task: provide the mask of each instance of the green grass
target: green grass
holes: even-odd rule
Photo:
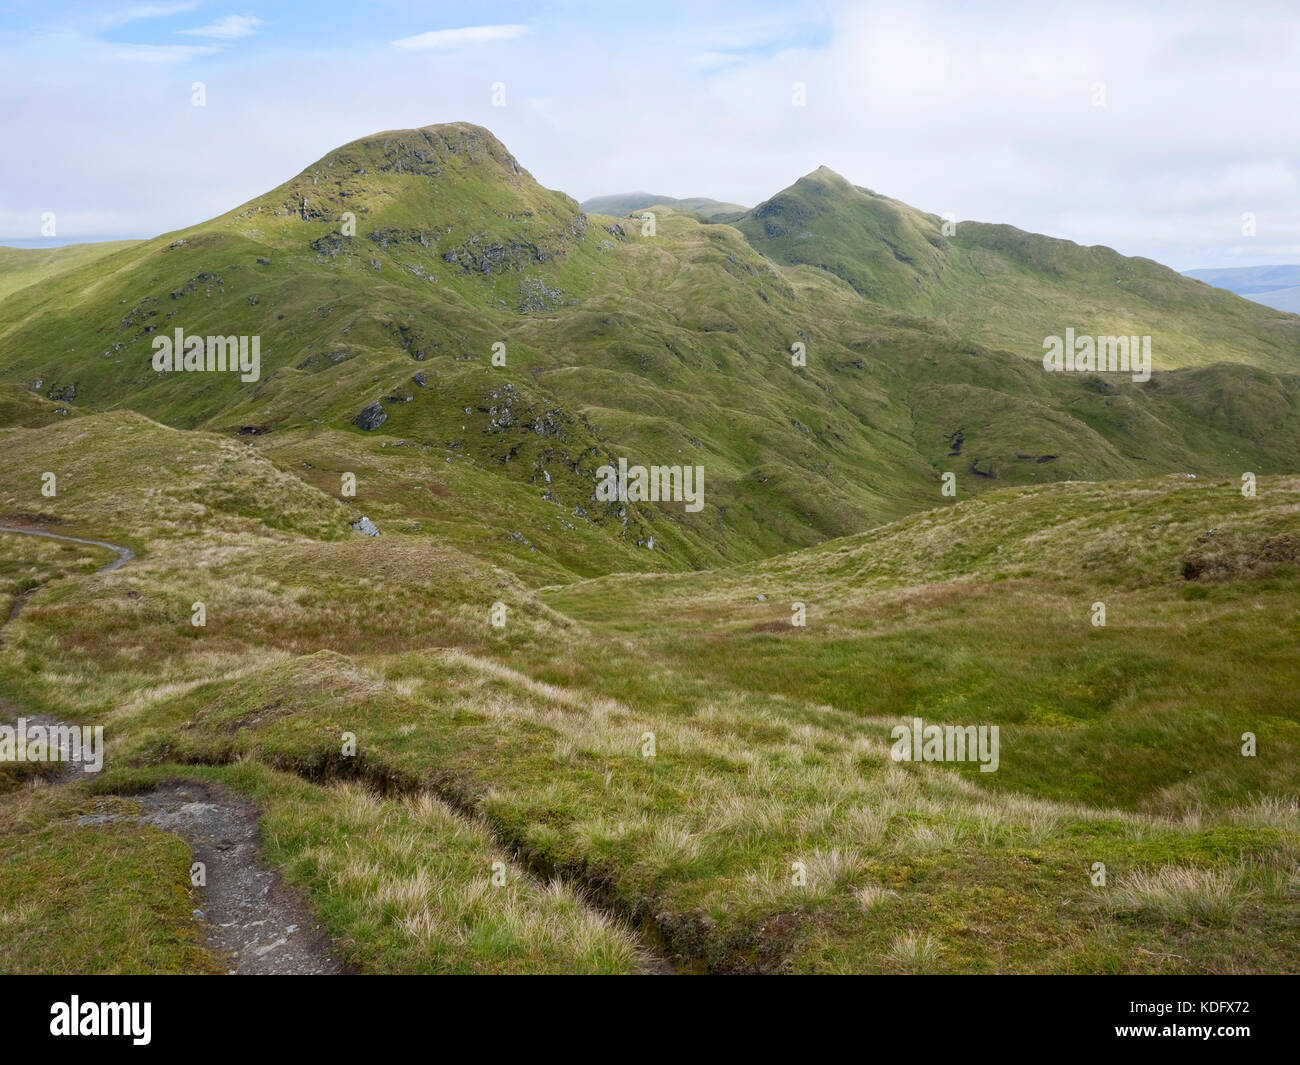
[[[104,256],[134,245],[137,241],[106,241],[93,243],[68,245],[45,249],[22,249],[0,246],[0,299],[23,288],[44,282],[59,273],[91,263]]]
[[[410,813],[352,792],[377,855],[370,871],[345,892],[336,874],[349,847],[331,844],[335,814],[304,799],[348,781],[423,795],[486,828],[475,844],[515,853],[543,881],[558,872],[631,924],[652,929],[689,967],[745,971],[1292,971],[1296,841],[1294,677],[1294,565],[1255,550],[1292,527],[1300,488],[1289,478],[1264,478],[1253,501],[1229,484],[1178,479],[1010,490],[770,562],[710,573],[608,577],[542,593],[548,609],[521,588],[503,632],[470,604],[501,592],[448,580],[458,558],[435,549],[424,535],[310,542],[297,533],[259,533],[250,517],[224,516],[224,531],[143,529],[148,555],[115,574],[52,580],[9,631],[1,678],[13,697],[61,716],[79,713],[105,723],[111,766],[215,765],[230,773],[277,773],[298,819],[277,861],[307,888],[338,936],[367,944],[357,958],[382,971],[595,966],[589,954],[500,953],[474,940],[419,944],[366,901],[401,864]],[[914,713],[939,722],[998,723],[1003,730],[1002,767],[994,774],[889,761],[889,727]],[[197,558],[238,614],[186,631]],[[1181,562],[1210,526],[1224,545],[1203,582],[1182,579]],[[809,629],[797,633],[785,623],[795,591],[809,606]],[[1191,875],[1180,902],[1161,903],[1160,885]],[[1237,736],[1247,728],[1259,735],[1258,757],[1241,758]],[[1106,863],[1114,895],[1088,882],[1093,862]],[[1107,628],[1088,623],[1094,598],[1108,602]],[[76,502],[80,522],[107,501],[90,494]],[[357,758],[341,755],[344,732],[358,736]],[[796,860],[810,873],[803,887],[789,880]],[[645,732],[656,735],[656,756],[642,756]],[[1180,594],[1189,584],[1209,589],[1202,600]],[[872,908],[861,895],[893,891]],[[470,924],[490,915],[469,904]]]
[[[484,130],[459,125],[367,137],[222,218],[72,267],[0,300],[0,515],[134,548],[128,567],[97,574],[102,551],[1,535],[0,609],[30,592],[0,651],[0,690],[12,710],[105,725],[112,788],[192,773],[233,786],[260,803],[267,854],[310,898],[351,961],[368,972],[630,971],[651,942],[692,970],[759,972],[1297,972],[1297,913],[1300,567],[1297,379],[1275,349],[1289,331],[1171,283],[1153,265],[965,223],[948,245],[931,241],[935,220],[819,176],[830,212],[764,214],[847,239],[822,250],[861,258],[787,265],[753,233],[664,209],[652,238],[539,187]],[[182,936],[179,904],[131,932],[130,915],[171,889],[184,849],[154,832],[101,829],[89,868],[59,848],[84,791],[41,791],[9,769],[0,814],[45,836],[0,898],[29,940],[50,918],[22,903],[41,876],[111,893],[127,870],[151,863],[139,892],[115,902],[106,939],[80,953],[49,936],[43,967],[101,971],[114,943],[136,937],[123,965],[203,969]],[[1105,305],[1121,317],[1151,308],[1189,334],[1187,363],[1144,384],[1044,372],[1017,347],[1032,315],[1096,311],[1113,269],[1129,288]],[[150,328],[261,335],[266,372],[257,386],[149,371]],[[706,467],[706,509],[595,503],[595,468],[615,458]],[[1000,769],[892,762],[890,728],[909,718],[1000,727]],[[362,405],[389,396],[387,421],[371,434],[350,424]],[[508,858],[516,875],[505,895],[484,888],[483,865]],[[378,539],[350,530],[362,514],[379,524]],[[809,366],[790,367],[794,340],[808,344]],[[357,213],[356,237],[339,232],[341,211]],[[1242,498],[1242,473],[1258,474],[1258,496]],[[505,368],[487,361],[496,340],[508,345]],[[1229,327],[1253,338],[1241,349],[1222,342]],[[41,473],[57,473],[58,495],[41,495]]]
[[[125,823],[81,825],[77,818],[96,809],[83,786],[68,788],[25,788],[5,795],[0,803],[0,972],[29,974],[214,973],[223,971],[218,961],[205,950],[191,912],[194,906],[189,883],[190,852],[176,836],[149,827]]]
[[[583,214],[568,196],[541,188],[484,129],[461,124],[381,134],[340,148],[276,189],[206,223],[75,263],[0,300],[0,413],[10,425],[38,426],[71,412],[127,408],[174,428],[210,431],[272,453],[336,498],[341,461],[371,455],[364,497],[456,536],[472,512],[504,542],[491,553],[546,583],[616,571],[684,570],[739,563],[841,537],[937,504],[940,474],[955,474],[960,499],[1008,485],[1189,473],[1220,476],[1290,472],[1300,445],[1300,409],[1293,403],[1295,320],[1144,263],[1026,235],[1024,244],[965,223],[951,240],[935,235],[936,220],[825,175],[781,195],[817,201],[809,232],[771,239],[664,208],[652,238],[626,219]],[[1119,324],[1157,331],[1158,349],[1185,352],[1144,385],[1116,375],[1046,375],[1038,362],[1043,334],[1113,321],[1094,314],[1114,271],[1147,279]],[[592,496],[598,467],[623,455],[633,462],[704,466],[707,509],[596,504]],[[150,366],[153,338],[179,327],[192,335],[260,335],[263,378],[247,385],[232,374],[157,375]],[[783,256],[784,243],[880,255],[902,270],[886,239],[913,263],[869,300],[829,271]],[[962,242],[979,240],[981,254],[1005,256],[1002,288],[974,272]],[[364,434],[352,420],[373,401],[388,414],[379,431]],[[792,343],[807,345],[808,366],[790,366]],[[506,366],[490,364],[493,344],[506,344]],[[934,288],[915,284],[914,271],[934,273]],[[356,235],[343,234],[343,213],[355,214]]]
[[[580,892],[564,882],[534,879],[492,840],[486,829],[429,793],[381,797],[354,783],[320,787],[253,761],[231,766],[205,767],[169,765],[112,773],[98,783],[97,790],[137,791],[166,780],[192,778],[223,785],[255,801],[262,812],[263,860],[281,869],[288,882],[304,891],[349,964],[363,973],[499,974],[520,973],[620,974],[638,972],[644,963],[633,936],[624,927],[589,904]]]
[[[870,301],[942,322],[970,341],[1005,348],[1041,365],[1044,338],[1073,327],[1077,334],[1151,336],[1154,367],[1162,370],[1232,361],[1293,373],[1300,317],[1269,309],[1182,275],[1148,259],[1125,257],[1104,246],[1087,247],[1001,225],[962,221],[945,234],[943,219],[859,186],[822,166],[734,222],[765,256],[788,265],[809,264],[839,276]]]

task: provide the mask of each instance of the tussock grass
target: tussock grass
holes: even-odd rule
[[[939,962],[941,953],[938,946],[929,934],[910,931],[895,936],[891,943],[887,957],[889,961],[905,972],[914,973],[923,973],[933,971]]]
[[[1180,921],[1198,920],[1213,924],[1230,923],[1237,917],[1250,892],[1242,887],[1240,878],[1231,871],[1166,865],[1152,872],[1135,871],[1122,878],[1106,899],[1112,909],[1153,915],[1165,920]]]
[[[893,940],[912,932],[931,945],[919,964],[971,971],[1143,971],[1169,963],[1137,952],[1135,940],[1191,970],[1294,967],[1283,929],[1295,899],[1293,712],[1250,679],[1255,668],[1289,676],[1279,619],[1292,589],[1284,572],[1226,581],[1221,598],[1185,601],[1120,552],[1070,557],[1099,505],[1136,532],[1165,517],[1147,563],[1176,569],[1189,527],[1285,523],[1296,485],[1267,479],[1257,510],[1245,510],[1219,485],[1163,482],[1016,491],[759,566],[679,577],[590,581],[542,596],[478,559],[421,536],[319,540],[232,514],[216,534],[158,526],[131,567],[98,578],[55,566],[6,637],[0,679],[29,705],[106,724],[110,765],[231,761],[230,773],[277,769],[305,775],[307,797],[336,775],[437,796],[480,819],[489,835],[472,837],[424,824],[396,798],[352,797],[331,808],[303,802],[278,859],[306,885],[331,926],[383,971],[623,971],[617,930],[531,895],[489,894],[465,872],[437,871],[411,841],[444,834],[482,859],[484,846],[593,886],[634,922],[650,916],[672,946],[695,964],[733,970],[894,971]],[[1234,871],[1251,891],[1235,922],[1213,926],[1227,941],[1133,923],[1134,908],[1088,907],[1087,867],[1099,859],[1115,870],[1207,866]],[[889,728],[914,714],[932,722],[1001,724],[1000,771],[891,762]],[[818,605],[807,633],[750,632],[795,594]],[[1241,759],[1233,739],[1249,726],[1267,740],[1258,759]],[[995,582],[1020,551],[1044,576]],[[1095,594],[1109,598],[1111,626],[1094,631],[1085,618]],[[511,610],[506,630],[491,629],[483,607],[500,598]],[[208,601],[208,628],[188,626],[190,602]],[[108,503],[87,497],[69,511],[94,517]],[[340,755],[343,733],[357,735],[357,759]],[[791,862],[805,863],[807,884],[791,883]]]

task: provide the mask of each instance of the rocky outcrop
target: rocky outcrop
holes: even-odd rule
[[[386,421],[388,416],[380,402],[374,402],[365,407],[353,420],[353,424],[366,431],[372,431],[378,428]]]

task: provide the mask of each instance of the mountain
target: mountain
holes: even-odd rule
[[[859,531],[936,504],[941,474],[953,472],[961,497],[1001,486],[1191,472],[1224,476],[1292,470],[1300,445],[1295,348],[1300,323],[1149,263],[997,226],[963,223],[945,238],[938,219],[851,185],[823,167],[729,226],[663,207],[653,236],[608,216],[589,216],[567,195],[542,188],[487,129],[460,123],[376,134],[337,149],[269,193],[192,228],[76,259],[0,300],[0,377],[70,411],[128,408],[171,427],[229,434],[297,466],[321,488],[398,447],[421,455],[421,477],[436,475],[436,494],[407,498],[396,483],[371,496],[371,509],[441,526],[467,548],[547,580],[619,570],[678,570],[746,561]],[[1068,326],[1155,333],[1156,375],[1144,385],[1122,375],[1044,373],[1041,338]],[[627,462],[704,468],[708,507],[600,502],[593,493],[600,467]],[[152,366],[153,341],[181,327],[186,335],[260,336],[261,375],[158,373]],[[20,425],[49,415],[10,402]],[[791,345],[805,345],[807,366],[792,365]],[[490,537],[479,535],[485,511],[497,514]]]
[[[743,206],[702,197],[680,199],[641,192],[634,192],[595,197],[581,202],[583,210],[593,213],[624,217],[638,210],[658,205],[667,206],[682,212],[698,214],[708,219],[728,221],[745,213],[749,209]]]
[[[21,288],[29,286],[78,265],[88,263],[138,242],[132,241],[106,241],[93,243],[64,245],[46,249],[28,249],[0,246],[0,299]]]
[[[1184,271],[1185,275],[1219,288],[1227,289],[1260,304],[1290,313],[1300,313],[1300,266],[1275,266],[1227,268]]]
[[[823,166],[746,214],[734,223],[763,255],[783,264],[818,266],[842,278],[867,299],[942,323],[971,339],[1041,360],[1044,338],[1072,326],[1078,334],[1151,336],[1154,364],[1163,369],[1233,360],[1281,371],[1295,370],[1300,351],[1300,320],[1203,286],[1149,259],[1125,257],[1106,247],[1086,247],[1007,226],[965,221],[944,228],[944,220],[853,184]]]
[[[146,242],[36,258],[0,255],[0,508],[0,714],[105,726],[106,771],[92,783],[35,782],[48,765],[0,763],[0,958],[25,971],[224,971],[231,960],[202,947],[188,843],[129,819],[167,781],[189,807],[197,792],[261,827],[259,861],[301,892],[339,956],[362,972],[1295,972],[1300,655],[1300,369],[1284,343],[1293,320],[1140,260],[972,222],[945,238],[936,219],[818,171],[732,226],[659,204],[654,233],[541,187],[486,129],[454,123],[361,138],[224,216]],[[1151,375],[1044,372],[1041,335],[1111,315],[1187,336],[1186,365]],[[702,467],[705,506],[597,499],[600,467],[619,462]],[[184,334],[260,337],[259,375],[156,371],[154,340]],[[993,736],[998,760],[897,761],[896,730],[920,718],[948,734]]]

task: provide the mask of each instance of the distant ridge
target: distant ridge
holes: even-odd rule
[[[1126,479],[1169,473],[1227,476],[1292,470],[1300,448],[1300,321],[1152,262],[1004,226],[946,220],[853,184],[823,166],[728,224],[666,203],[655,227],[600,212],[541,186],[490,131],[464,122],[377,133],[336,148],[274,188],[209,221],[134,244],[0,253],[0,364],[0,427],[125,409],[166,425],[240,439],[314,440],[306,469],[352,471],[361,453],[435,455],[454,482],[426,499],[430,522],[454,505],[476,516],[499,505],[504,549],[547,575],[711,567],[797,549],[935,505],[939,474],[951,471],[962,494],[1051,481]],[[592,497],[599,468],[619,461],[705,467],[709,505],[697,514],[678,507],[626,507]],[[1072,328],[1079,334],[1153,335],[1153,378],[1140,384],[1122,375],[1044,372],[1043,339]],[[182,329],[186,337],[258,337],[260,375],[179,375],[154,365],[155,341]],[[665,198],[632,193],[642,208]]]
[[[1200,280],[1212,286],[1225,289],[1262,305],[1291,313],[1300,313],[1300,266],[1294,265],[1265,266],[1193,270],[1184,272],[1185,276]]]
[[[594,213],[622,216],[636,210],[657,205],[667,206],[679,211],[694,213],[713,220],[732,220],[750,209],[744,206],[703,197],[694,197],[681,199],[644,192],[632,192],[594,197],[580,203],[583,210]]]

